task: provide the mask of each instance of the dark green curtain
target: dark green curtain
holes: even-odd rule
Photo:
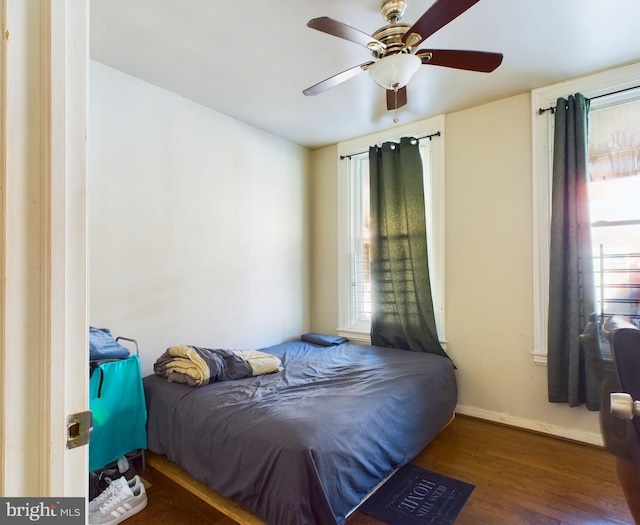
[[[584,403],[589,410],[600,410],[600,372],[591,359],[586,359],[585,350],[580,342],[580,337],[596,307],[588,198],[588,124],[589,100],[579,93],[566,99],[560,97],[556,103],[552,191],[552,212],[550,238],[548,345],[548,394],[550,402],[567,403],[573,407]]]
[[[370,185],[372,310],[371,337],[373,345],[446,355],[439,342],[435,322],[428,267],[422,162],[417,139],[404,137],[399,143],[384,143],[381,147],[373,146],[369,151]]]

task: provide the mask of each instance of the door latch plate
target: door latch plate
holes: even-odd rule
[[[67,418],[67,448],[71,449],[88,444],[92,433],[93,423],[92,412],[90,411],[81,412],[69,415]]]

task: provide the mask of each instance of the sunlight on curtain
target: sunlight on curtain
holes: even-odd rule
[[[369,151],[370,184],[371,236],[372,257],[371,268],[372,292],[372,309],[371,340],[373,345],[446,355],[439,342],[435,322],[427,258],[427,247],[422,163],[417,139],[405,137],[398,143],[388,142],[378,146],[372,146]]]

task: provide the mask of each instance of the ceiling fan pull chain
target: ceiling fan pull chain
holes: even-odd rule
[[[394,88],[394,95],[395,99],[394,108],[394,115],[393,122],[397,124],[399,120],[397,116],[398,106],[398,89],[397,84]]]

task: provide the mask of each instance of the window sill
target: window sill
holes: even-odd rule
[[[371,345],[370,333],[363,331],[348,329],[338,329],[337,331],[339,336],[347,338],[351,341],[368,344]]]
[[[548,361],[547,354],[545,353],[533,351],[532,353],[534,361],[535,364],[541,366],[547,366]]]
[[[350,340],[350,341],[362,343],[370,345],[371,343],[370,332],[360,331],[362,330],[346,329],[338,329],[337,332],[340,337],[344,337]],[[446,352],[447,349],[447,339],[440,339],[439,341]],[[546,353],[544,356],[544,363],[546,366]]]
[[[531,353],[533,357],[535,364],[541,366],[548,366],[548,357],[546,353],[532,351]],[[601,352],[603,362],[612,361],[612,356],[608,344],[602,343],[601,346]]]

